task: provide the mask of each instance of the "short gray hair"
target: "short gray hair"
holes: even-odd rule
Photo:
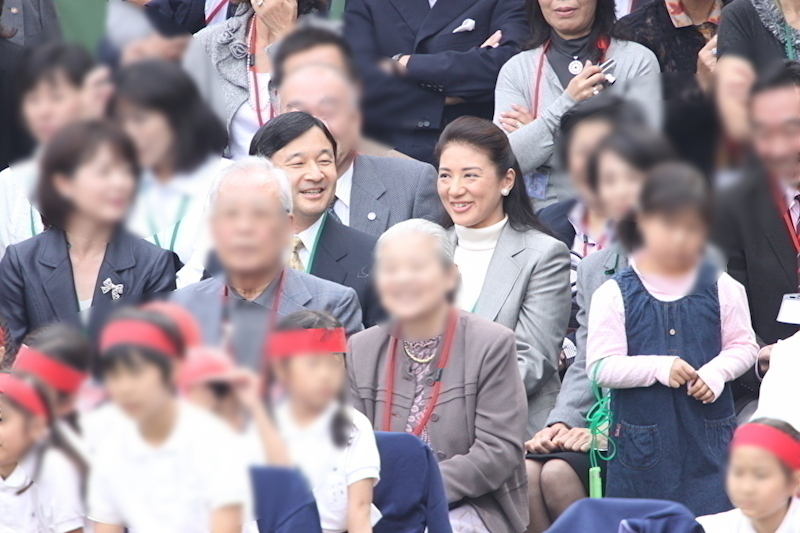
[[[240,180],[248,180],[255,185],[264,185],[273,184],[277,189],[280,202],[288,214],[293,208],[291,186],[287,175],[280,169],[275,167],[268,159],[254,156],[248,156],[226,166],[220,170],[209,192],[209,203],[212,209],[219,195],[219,191],[223,185]]]
[[[385,231],[378,239],[375,249],[375,253],[377,257],[380,247],[388,241],[400,236],[410,234],[423,234],[432,237],[436,243],[441,259],[446,266],[452,266],[454,263],[454,247],[450,238],[446,230],[438,224],[424,219],[410,219],[396,224]]]

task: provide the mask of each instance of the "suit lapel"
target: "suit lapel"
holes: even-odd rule
[[[281,300],[278,311],[280,315],[285,316],[293,312],[301,310],[312,300],[312,295],[308,290],[302,279],[302,275],[296,270],[287,267],[285,270],[285,277],[281,293]]]
[[[339,226],[343,226],[342,224],[331,217],[327,217],[322,228],[318,243],[313,265],[310,273],[324,279],[338,283],[343,284],[347,276],[347,272],[339,263],[348,253],[347,248],[339,233]]]
[[[110,284],[115,286],[122,285],[122,291],[119,297],[124,297],[134,289],[130,284],[133,280],[122,272],[134,267],[136,263],[131,247],[130,237],[122,231],[119,231],[108,245],[99,271],[92,303],[93,306],[101,302],[113,301],[114,297],[113,290],[107,290],[104,294],[103,289],[106,280],[110,280]]]
[[[387,191],[378,176],[374,166],[368,158],[358,155],[354,162],[351,197],[350,227],[360,230],[373,235],[380,234],[388,228],[389,216],[389,208],[381,199]],[[377,227],[379,231],[373,231]]]
[[[43,283],[44,290],[54,312],[60,320],[72,323],[77,323],[78,302],[75,292],[72,268],[63,231],[57,228],[50,228],[45,233],[46,241],[39,258],[39,263],[52,270],[50,275]]]
[[[430,10],[421,27],[417,34],[414,46],[414,51],[416,51],[419,45],[423,40],[440,32],[442,29],[456,21],[458,17],[474,4],[477,0],[438,0]]]
[[[415,35],[418,33],[428,14],[431,10],[428,0],[390,0],[391,3],[411,29]]]
[[[487,269],[486,280],[491,280],[491,283],[484,282],[474,310],[476,314],[491,321],[495,320],[513,288],[522,269],[515,256],[525,249],[524,236],[506,224],[502,231],[496,247]]]
[[[761,227],[765,229],[766,236],[782,268],[793,286],[798,286],[798,270],[797,255],[785,224],[778,212],[774,203],[769,196],[769,186],[766,182],[763,187],[757,189],[760,193],[757,200],[763,206],[755,211],[762,213]]]

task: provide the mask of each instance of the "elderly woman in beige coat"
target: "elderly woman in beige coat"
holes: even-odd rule
[[[351,338],[348,363],[355,406],[371,420],[376,430],[409,432],[418,436],[431,447],[438,460],[451,509],[450,518],[454,533],[521,533],[529,524],[523,446],[527,414],[526,395],[518,373],[515,335],[510,329],[455,307],[452,302],[458,283],[458,272],[453,261],[453,246],[444,228],[425,220],[413,219],[395,225],[382,235],[376,248],[375,279],[382,304],[392,318],[388,324],[371,328]]]

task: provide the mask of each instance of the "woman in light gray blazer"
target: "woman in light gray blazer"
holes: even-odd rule
[[[393,226],[382,235],[376,247],[375,280],[382,305],[393,319],[389,324],[373,327],[351,337],[347,363],[356,407],[371,420],[376,430],[408,432],[418,436],[431,447],[438,461],[450,507],[450,522],[455,533],[522,533],[528,524],[528,509],[523,448],[526,408],[525,395],[517,368],[514,334],[508,328],[453,307],[450,301],[458,283],[458,272],[453,263],[453,247],[445,230],[434,223],[420,219],[412,219]]]
[[[564,244],[550,235],[535,215],[519,178],[521,174],[507,137],[490,121],[473,117],[461,117],[444,129],[437,148],[439,163],[438,193],[455,226],[449,232],[455,248],[455,261],[459,268],[462,281],[457,300],[459,307],[514,330],[516,337],[517,360],[528,400],[527,438],[543,428],[548,414],[555,404],[560,387],[558,364],[562,342],[567,330],[571,305],[569,252]]]

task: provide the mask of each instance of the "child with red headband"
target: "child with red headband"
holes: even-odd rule
[[[32,376],[6,373],[1,373],[0,381],[0,530],[13,532],[62,533],[83,531],[84,524],[80,470],[77,457],[62,443],[58,443],[58,436],[52,425],[52,406],[45,387]]]
[[[152,533],[239,532],[242,526],[242,507],[247,491],[247,474],[240,450],[240,441],[226,424],[213,415],[180,399],[177,390],[177,378],[184,355],[186,343],[176,322],[164,314],[150,310],[126,310],[113,317],[100,334],[100,364],[102,376],[117,417],[113,424],[113,434],[106,436],[94,451],[88,490],[89,519],[95,521],[95,533],[122,533],[124,529]]]
[[[727,477],[727,492],[736,509],[722,513],[697,518],[707,533],[800,533],[800,500],[796,496],[800,488],[800,432],[787,423],[776,419],[761,418],[740,427],[736,432],[732,442]]]
[[[248,387],[237,390],[241,401],[250,411],[258,437],[250,433],[260,457],[254,462],[276,465],[294,464],[305,474],[315,494],[323,533],[370,533],[381,514],[372,504],[373,487],[379,480],[380,459],[371,425],[367,418],[346,403],[347,394],[345,361],[346,343],[344,329],[337,319],[324,312],[305,310],[288,315],[270,336],[266,355],[273,361],[272,372],[286,397],[275,405],[274,418],[261,402],[258,387],[251,379]]]

